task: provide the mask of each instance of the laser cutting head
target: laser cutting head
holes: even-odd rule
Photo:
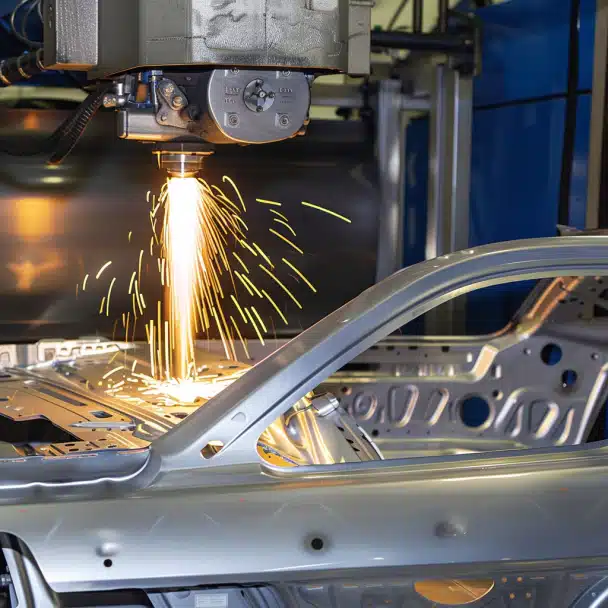
[[[156,147],[154,153],[157,157],[159,168],[166,170],[170,177],[193,177],[197,175],[203,166],[204,159],[214,152],[214,146],[209,144],[189,143],[177,143],[167,142]]]
[[[200,159],[184,154],[178,158],[165,150],[165,143],[200,144],[203,151],[205,144],[261,144],[283,140],[303,133],[308,121],[311,82],[316,74],[339,73],[362,75],[369,73],[371,0],[316,0],[312,2],[289,0],[278,3],[249,3],[242,6],[198,0],[174,0],[170,3],[153,0],[81,0],[78,11],[74,10],[74,0],[45,0],[44,64],[51,69],[86,70],[92,78],[113,79],[115,89],[104,97],[104,105],[117,111],[118,136],[124,139],[155,143],[161,166],[174,167],[177,162],[183,171],[194,168]]]
[[[198,72],[155,72],[148,75],[126,75],[117,81],[117,93],[107,94],[103,104],[118,110],[118,134],[120,138],[154,143],[160,166],[181,174],[194,174],[200,169],[203,158],[212,153],[215,145],[234,143],[243,145],[275,142],[303,133],[308,120],[311,75],[287,70],[262,71],[227,68]]]

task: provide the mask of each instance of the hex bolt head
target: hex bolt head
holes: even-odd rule
[[[281,72],[282,76],[286,77],[290,76],[291,73],[290,70],[282,70]]]
[[[240,124],[240,120],[238,115],[236,114],[229,114],[228,117],[228,122],[229,126],[235,127],[239,125]]]
[[[234,75],[238,74],[239,73],[239,69],[235,67],[234,67],[230,69],[230,72]]]
[[[186,102],[185,101],[184,97],[180,95],[176,95],[172,100],[171,104],[173,108],[178,109],[180,109],[184,107]]]
[[[279,117],[279,125],[283,127],[287,127],[290,123],[290,120],[288,116],[284,114]]]
[[[172,83],[167,81],[166,81],[161,84],[161,89],[164,95],[170,95],[174,92],[174,87]]]
[[[108,108],[112,108],[117,107],[118,103],[118,99],[116,95],[112,94],[105,94],[102,102],[104,107]]]
[[[265,91],[261,90],[258,95],[261,99],[265,99],[267,95]]]
[[[274,99],[275,98],[275,94],[274,92],[270,92],[269,91],[268,96],[270,99]]]
[[[160,117],[160,119],[162,122],[166,122],[168,118],[166,114],[162,114]]]
[[[261,112],[263,111],[263,107],[261,106],[257,106],[256,108],[256,112]]]

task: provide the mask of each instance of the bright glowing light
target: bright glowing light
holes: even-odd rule
[[[163,243],[169,271],[169,299],[170,317],[174,335],[172,354],[172,374],[182,379],[186,376],[187,370],[194,357],[194,311],[197,286],[197,268],[199,255],[206,245],[202,232],[202,223],[200,219],[201,193],[198,182],[195,178],[178,178],[168,180]],[[207,272],[203,266],[202,272]]]

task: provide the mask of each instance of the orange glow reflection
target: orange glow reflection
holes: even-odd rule
[[[39,117],[36,112],[28,112],[25,116],[23,122],[23,129],[27,131],[33,131],[40,130],[41,124],[40,126],[40,121]]]
[[[33,288],[34,283],[42,274],[63,268],[63,262],[57,252],[52,252],[48,259],[42,263],[35,264],[30,259],[15,263],[8,263],[6,266],[9,271],[14,274],[16,281],[16,289],[19,291],[29,291]]]
[[[31,240],[37,240],[55,234],[59,227],[57,220],[60,215],[55,213],[54,200],[46,197],[27,197],[16,199],[13,206],[13,232],[18,236],[24,239]]]

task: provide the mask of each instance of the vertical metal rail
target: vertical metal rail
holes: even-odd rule
[[[380,194],[380,203],[376,271],[376,282],[380,281],[400,269],[403,264],[404,197],[405,149],[405,130],[403,122],[401,82],[393,80],[384,80],[379,83],[377,111],[377,148],[376,152],[379,170]]]
[[[423,0],[413,0],[412,13],[412,24],[414,33],[421,33],[423,29]]]
[[[427,260],[469,247],[469,226],[472,120],[472,78],[461,74],[445,65],[438,65],[432,85],[430,118],[429,181],[427,211],[427,228],[425,254]],[[426,334],[447,335],[464,332],[464,302],[462,298],[451,302],[450,308],[438,308],[435,313],[427,315]]]
[[[608,0],[597,0],[596,11],[592,100],[590,128],[590,137],[588,161],[588,175],[587,202],[585,224],[586,229],[595,229],[601,227],[600,220],[602,213],[602,182],[608,182],[608,130],[606,122],[608,118],[606,104],[608,100]],[[604,195],[608,187],[608,183],[604,183]],[[603,205],[608,203],[604,200]]]

